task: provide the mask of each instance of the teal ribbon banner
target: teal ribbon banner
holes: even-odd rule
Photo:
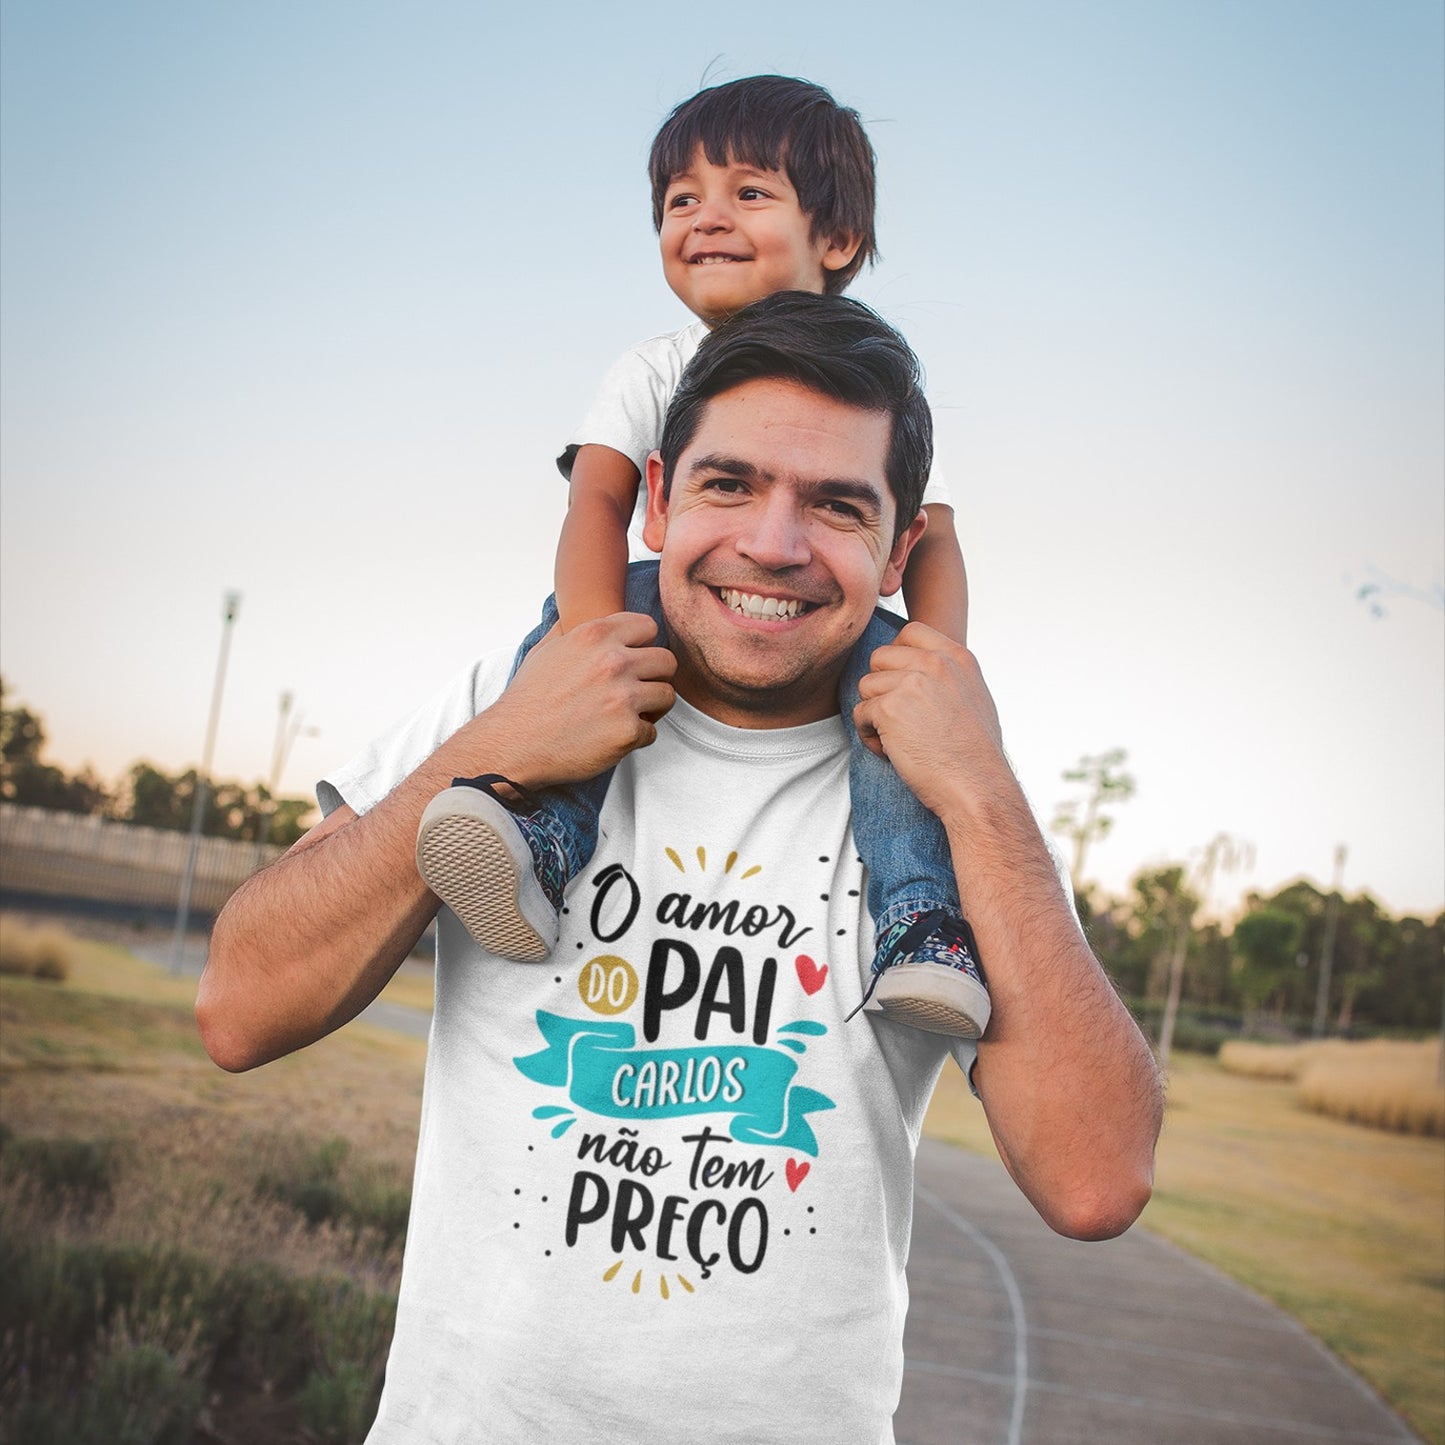
[[[611,1119],[667,1119],[702,1114],[729,1114],[730,1137],[741,1143],[774,1145],[817,1157],[819,1146],[805,1115],[835,1108],[833,1101],[817,1091],[795,1083],[797,1060],[776,1050],[750,1046],[717,1046],[675,1049],[638,1049],[633,1025],[619,1021],[570,1019],[539,1010],[535,1018],[547,1048],[513,1060],[520,1072],[535,1082],[564,1089],[575,1107]]]

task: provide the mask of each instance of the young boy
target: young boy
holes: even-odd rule
[[[826,90],[802,80],[761,75],[706,90],[675,108],[653,142],[649,167],[665,279],[698,320],[678,333],[643,342],[614,365],[574,442],[558,460],[571,492],[557,551],[555,600],[517,660],[557,621],[563,630],[622,610],[647,612],[661,625],[654,570],[627,567],[653,555],[641,540],[646,494],[639,485],[646,457],[657,446],[667,405],[685,366],[709,328],[750,304],[781,291],[840,292],[874,255],[875,158],[856,111],[839,106]],[[879,937],[866,1006],[929,1031],[977,1038],[991,1010],[971,931],[962,915],[943,828],[885,762],[858,738],[850,717],[872,649],[889,641],[896,628],[876,618],[851,657],[840,699],[851,738],[850,771],[855,839],[869,874],[869,906]],[[422,877],[485,950],[521,961],[543,960],[555,943],[563,891],[591,858],[609,776],[533,798],[499,775],[458,781],[429,804],[418,831],[417,860]],[[947,500],[932,487],[924,500],[929,525],[908,559],[903,590],[910,615],[963,643],[967,617],[967,582]],[[739,608],[766,604],[759,599],[738,598]]]

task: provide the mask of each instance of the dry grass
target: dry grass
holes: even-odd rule
[[[1433,1040],[1416,1043],[1352,1044],[1340,1052],[1315,1058],[1302,1068],[1296,1085],[1300,1103],[1310,1110],[1370,1126],[1409,1134],[1445,1136],[1445,1090],[1440,1081],[1441,1044]]]
[[[1278,1303],[1360,1371],[1434,1445],[1445,1445],[1445,1401],[1442,1397],[1440,1347],[1445,1334],[1445,1142],[1366,1129],[1300,1109],[1293,1082],[1264,1080],[1227,1072],[1215,1061],[1183,1053],[1174,1059],[1154,1197],[1142,1223]],[[946,1069],[924,1127],[930,1133],[983,1153],[994,1153],[980,1108],[956,1070]]]
[[[49,1410],[37,1438],[80,1439],[72,1405],[29,1403],[13,1393],[34,1353],[79,1314],[99,1309],[100,1285],[85,1282],[87,1267],[119,1279],[140,1260],[137,1286],[149,1299],[175,1297],[159,1311],[122,1308],[77,1355],[51,1354],[55,1370],[81,1370],[89,1410],[103,1392],[110,1421],[124,1408],[124,1388],[167,1402],[189,1419],[200,1380],[224,1393],[219,1409],[233,1445],[361,1438],[386,1352],[401,1256],[399,1231],[415,1150],[425,1045],[356,1023],[312,1048],[243,1077],[223,1075],[203,1054],[191,1009],[195,985],[104,945],[81,941],[75,978],[60,988],[17,977],[0,980],[0,1110],[7,1139],[0,1154],[0,1244],[35,1262],[31,1274],[67,1273],[66,1305],[36,1307],[22,1336],[0,1338],[0,1437],[9,1411]],[[300,1335],[253,1329],[244,1379],[215,1352],[230,1326],[212,1311],[230,1308]],[[84,1441],[116,1440],[89,1417]],[[161,1370],[164,1378],[136,1380],[141,1367]]]
[[[48,990],[29,982],[7,980],[0,992],[0,1073],[4,1123],[16,1136],[112,1141],[122,1159],[110,1212],[83,1225],[95,1238],[191,1248],[224,1262],[262,1257],[302,1274],[351,1273],[358,1267],[357,1241],[346,1231],[310,1230],[294,1210],[256,1193],[255,1181],[296,1156],[298,1139],[344,1139],[356,1157],[345,1166],[359,1173],[380,1166],[405,1183],[413,1165],[425,1044],[354,1024],[310,1049],[245,1076],[223,1075],[204,1055],[188,1007]],[[392,1260],[384,1283],[394,1288],[397,1260]]]
[[[155,1003],[190,1005],[195,1002],[196,978],[183,974],[172,974],[166,969],[139,957],[114,940],[115,926],[107,928],[110,937],[92,937],[83,932],[72,932],[57,922],[36,920],[8,913],[0,913],[0,946],[7,946],[12,937],[20,940],[51,939],[62,949],[65,961],[64,983],[73,990],[90,994]],[[434,973],[430,964],[414,958],[406,960],[379,995],[384,1000],[429,1012],[434,1000]],[[27,974],[33,971],[0,967],[0,973]],[[168,935],[163,941],[168,949]]]
[[[1295,1080],[1312,1050],[1318,1049],[1320,1045],[1296,1044],[1274,1044],[1236,1040],[1231,1040],[1222,1045],[1217,1060],[1226,1072],[1264,1080]]]
[[[59,982],[67,978],[73,966],[74,942],[65,932],[55,926],[37,926],[13,917],[0,915],[0,974],[35,978],[49,982]]]
[[[1440,1073],[1441,1046],[1438,1040],[1413,1042],[1329,1040],[1305,1044],[1273,1045],[1230,1042],[1221,1050],[1220,1063],[1227,1071],[1258,1079],[1295,1081],[1298,1102],[1308,1109],[1362,1125],[1411,1134],[1445,1136],[1445,1092]]]

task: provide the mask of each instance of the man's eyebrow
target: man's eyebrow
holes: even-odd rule
[[[807,489],[819,496],[833,499],[853,501],[875,512],[881,512],[883,507],[883,494],[875,484],[865,480],[849,478],[830,478],[807,484]]]
[[[745,459],[718,453],[709,453],[693,459],[688,466],[689,475],[706,472],[724,475],[742,480],[775,480],[773,473]]]

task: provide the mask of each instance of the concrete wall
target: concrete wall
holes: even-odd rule
[[[188,834],[37,808],[0,804],[0,892],[12,897],[65,900],[149,910],[177,907],[189,844]],[[191,905],[198,915],[214,915],[234,890],[257,868],[279,856],[285,849],[214,838],[200,838]]]

